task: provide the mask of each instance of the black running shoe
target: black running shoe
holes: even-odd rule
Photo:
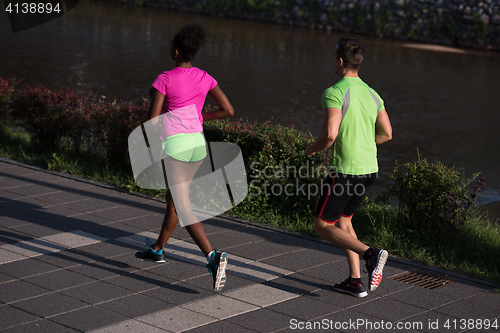
[[[212,258],[206,266],[213,278],[213,286],[215,291],[219,291],[224,287],[226,280],[225,268],[227,267],[228,257],[227,253],[223,252],[219,252],[216,250],[214,250],[214,255],[213,253]]]
[[[368,285],[369,291],[373,291],[378,287],[381,282],[382,278],[382,272],[388,258],[388,251],[374,248],[370,250],[370,257],[366,261],[366,266],[368,273],[369,280],[368,281]]]
[[[136,258],[140,260],[148,260],[159,263],[164,263],[165,261],[164,252],[165,251],[161,250],[161,254],[157,254],[153,252],[153,246],[150,241],[148,237],[146,240],[146,245],[148,245],[150,249],[141,252],[137,252],[135,255]]]
[[[357,282],[351,281],[349,276],[349,278],[339,284],[336,284],[332,287],[335,291],[351,295],[355,297],[366,297],[368,294],[363,285],[361,282]]]

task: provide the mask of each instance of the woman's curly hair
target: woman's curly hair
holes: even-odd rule
[[[182,27],[179,32],[175,35],[172,41],[172,46],[179,51],[183,61],[188,62],[192,61],[195,57],[199,50],[204,46],[207,41],[209,34],[208,29],[204,25],[198,24],[189,24]]]

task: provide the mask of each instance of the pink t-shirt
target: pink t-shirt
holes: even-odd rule
[[[163,122],[163,129],[164,133],[163,138],[181,133],[195,133],[203,131],[203,121],[202,112],[207,93],[217,85],[217,81],[205,71],[195,67],[187,68],[176,67],[169,71],[165,71],[158,76],[151,85],[165,96],[160,118]]]

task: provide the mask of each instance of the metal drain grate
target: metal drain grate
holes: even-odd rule
[[[390,279],[419,286],[428,289],[433,289],[449,284],[453,283],[453,281],[446,279],[447,275],[421,269],[416,269],[411,271],[407,272],[391,277]]]

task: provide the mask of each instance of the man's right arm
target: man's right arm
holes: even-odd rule
[[[375,125],[375,141],[377,145],[381,144],[388,141],[392,139],[392,129],[390,121],[387,113],[385,109],[378,113]]]

